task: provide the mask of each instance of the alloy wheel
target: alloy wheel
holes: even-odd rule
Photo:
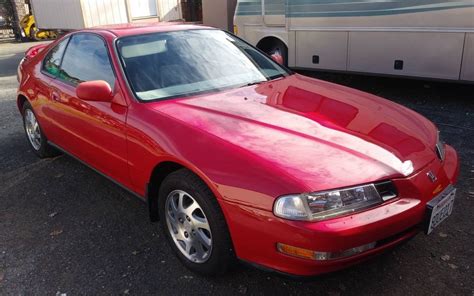
[[[41,147],[41,134],[39,125],[36,118],[34,114],[31,109],[26,109],[25,114],[25,128],[27,135],[28,138],[31,144],[35,150],[39,150]]]
[[[175,190],[168,194],[165,204],[166,221],[168,230],[175,244],[181,253],[190,261],[196,263],[204,263],[209,259],[212,249],[212,236],[210,226],[206,216],[196,199],[186,192],[181,190]]]

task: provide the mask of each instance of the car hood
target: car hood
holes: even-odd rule
[[[420,169],[435,158],[436,127],[429,121],[420,115],[404,107],[381,98],[349,88],[295,74],[288,77],[256,85],[208,95],[152,103],[152,108],[192,127],[202,133],[209,133],[219,140],[209,145],[222,145],[222,139],[226,145],[235,145],[284,175],[299,181],[309,190],[321,190],[371,182],[384,179],[407,176]]]

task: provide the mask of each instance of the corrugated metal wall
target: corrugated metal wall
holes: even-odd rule
[[[182,18],[180,6],[180,2],[177,0],[160,0],[158,2],[160,6],[160,19],[163,21],[169,21],[178,20]],[[132,1],[131,4],[132,6]]]
[[[125,0],[33,0],[31,2],[37,24],[39,28],[50,29],[78,29],[108,24],[128,23],[128,18],[126,4]]]
[[[82,6],[84,18],[85,26],[88,27],[92,27],[101,25],[127,23],[128,19],[126,4],[124,0],[103,0],[99,1],[95,0],[82,0]]]
[[[127,0],[30,0],[33,10],[38,28],[43,29],[63,29],[67,30],[78,29],[103,25],[125,23],[129,22],[131,18],[136,21],[149,19],[158,21],[157,12],[161,21],[169,21],[182,19],[181,9],[179,0],[151,0],[147,1]],[[133,17],[134,8],[140,8],[140,4],[153,4],[154,12],[155,16],[149,15],[137,17]]]
[[[45,29],[75,29],[84,28],[83,15],[82,16],[81,0],[33,0],[31,3],[36,22],[38,28]]]

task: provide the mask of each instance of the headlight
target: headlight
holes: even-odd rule
[[[436,147],[435,147],[438,158],[442,161],[444,161],[445,157],[445,144],[440,135],[440,133],[438,130],[438,135],[437,140]]]
[[[274,207],[274,214],[279,217],[292,220],[322,220],[362,210],[381,203],[386,199],[381,197],[374,184],[330,191],[318,192],[295,195],[288,195],[279,197],[276,201]]]

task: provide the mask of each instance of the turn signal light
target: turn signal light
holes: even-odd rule
[[[307,259],[321,261],[329,260],[334,259],[338,259],[353,256],[364,252],[374,248],[376,244],[375,242],[345,250],[341,252],[322,252],[314,251],[285,244],[281,243],[277,243],[277,250],[282,253],[290,256]]]
[[[309,250],[307,249],[296,247],[281,243],[277,243],[277,248],[279,252],[292,256],[297,257],[303,258],[310,259],[314,260],[314,251]]]

